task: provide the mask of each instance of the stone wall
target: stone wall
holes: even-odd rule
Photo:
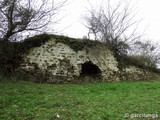
[[[131,65],[130,65],[126,67],[121,70],[121,80],[125,80],[129,81],[134,80],[150,80],[154,78],[153,73],[150,72],[144,69],[139,68]]]
[[[90,63],[93,65],[98,67],[100,71],[100,75],[99,75],[102,81],[117,81],[119,80],[117,76],[119,69],[117,68],[118,64],[111,51],[107,50],[105,46],[103,45],[97,45],[93,47],[87,47],[79,51],[76,51],[72,49],[67,45],[58,41],[57,43],[55,39],[52,39],[47,42],[39,47],[37,47],[30,49],[28,53],[25,55],[23,63],[22,63],[20,68],[24,71],[35,76],[40,79],[43,78],[44,81],[51,82],[65,82],[74,81],[78,79],[81,75],[82,71],[82,65],[85,63]]]
[[[70,38],[61,37],[57,36],[56,38],[52,37],[48,40],[43,40],[46,42],[37,45],[40,47],[31,47],[25,54],[23,58],[23,61],[20,66],[18,70],[19,71],[28,75],[33,79],[43,82],[55,83],[56,82],[71,82],[71,81],[75,82],[84,78],[95,80],[105,81],[109,82],[123,80],[148,80],[153,78],[153,74],[152,73],[148,71],[132,65],[124,65],[123,69],[118,69],[118,63],[113,54],[110,50],[108,50],[104,44],[88,40],[84,41],[82,40],[78,40],[71,38],[73,40],[70,40]]]

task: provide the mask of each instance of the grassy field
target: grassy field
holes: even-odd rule
[[[153,117],[157,117],[156,115],[154,116],[153,114],[160,114],[160,81],[148,82],[132,82],[110,83],[101,83],[79,84],[40,84],[28,82],[21,82],[23,81],[15,82],[11,82],[0,81],[0,120],[12,120],[10,119],[17,120],[118,120],[131,119],[136,114],[152,114],[152,118]],[[130,115],[130,117],[125,118],[125,115]]]

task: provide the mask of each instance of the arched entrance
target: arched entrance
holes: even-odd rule
[[[79,75],[83,76],[87,76],[92,77],[94,78],[95,77],[100,77],[101,75],[101,71],[98,66],[94,64],[90,61],[88,62],[84,62],[86,63],[82,64],[81,74]]]

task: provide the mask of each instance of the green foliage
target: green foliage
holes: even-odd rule
[[[46,34],[39,34],[41,35],[37,35],[33,37],[31,37],[29,38],[24,40],[24,41],[20,43],[22,53],[26,53],[29,49],[36,47],[38,47],[42,45],[46,42],[52,38],[57,42],[60,42],[65,44],[72,48],[73,50],[78,51],[84,49],[86,47],[93,47],[99,44],[103,45],[102,44],[102,43],[98,41],[94,41],[87,39],[78,39],[72,38],[65,36],[54,35]]]
[[[37,35],[33,37],[28,38],[21,42],[22,50],[23,53],[27,52],[28,50],[35,47],[39,47],[40,46],[46,42],[50,39],[50,35],[46,34],[39,34],[41,35]]]
[[[160,83],[159,81],[149,82],[127,82],[115,83],[83,84],[79,85],[75,84],[39,84],[28,82],[21,81],[17,82],[4,81],[0,81],[0,119],[3,120],[15,119],[16,120],[31,120],[35,119],[40,120],[71,120],[69,119],[78,120],[83,120],[81,119],[90,120],[99,120],[97,119],[106,120],[104,119],[113,120],[117,120],[132,119],[130,118],[125,118],[125,113],[133,114],[136,113],[142,114],[145,113],[156,114],[160,113],[159,98],[160,100],[160,93],[159,89]],[[56,116],[59,115],[59,118]]]
[[[19,64],[21,56],[20,53],[19,49],[20,47],[18,43],[14,43],[13,41],[13,43],[5,41],[0,41],[0,57],[1,55],[0,60],[0,71],[7,74],[7,72],[13,72],[13,71]]]
[[[28,38],[30,39],[25,40],[22,42],[16,42],[4,41],[0,41],[0,57],[1,55],[0,60],[0,72],[3,73],[8,74],[10,72],[14,72],[14,70],[18,67],[19,67],[20,64],[24,55],[29,49],[34,47],[38,47],[42,44],[46,42],[49,38],[49,36],[45,34],[41,35],[38,35],[34,37]]]
[[[131,48],[126,46],[127,44],[123,46],[122,47],[124,51],[130,50],[130,52],[128,55],[126,51],[126,53],[127,54],[115,54],[116,59],[117,58],[119,64],[119,68],[121,69],[127,65],[131,65],[142,68],[143,69],[144,69],[148,70],[152,72],[156,72],[160,73],[160,71],[157,67],[157,65],[159,61],[159,46],[158,46],[155,44],[151,43],[151,41],[142,42],[140,41],[136,41]],[[118,48],[118,51],[121,51],[121,48]],[[115,53],[116,53],[114,49],[112,51]],[[122,51],[121,53],[125,53],[125,52]]]
[[[111,41],[106,40],[107,42],[106,41],[106,46],[111,50],[116,58],[119,59],[121,55],[122,56],[127,55],[128,51],[130,48],[129,44],[126,43],[121,40],[120,41],[117,37],[115,40]]]
[[[150,41],[140,42],[142,41],[136,41],[133,46],[134,47],[133,49],[133,53],[136,58],[139,59],[143,60],[143,63],[144,61],[147,65],[148,66],[153,67],[157,68],[156,67],[160,62],[160,56],[159,58],[160,54],[159,49],[160,49],[159,44],[155,43],[153,43]]]
[[[57,41],[55,42],[60,42],[65,44],[69,46],[71,48],[76,51],[76,52],[85,49],[83,48],[88,48],[93,47],[97,45],[102,45],[102,43],[98,41],[94,41],[87,39],[83,38],[85,39],[79,39],[71,38],[64,36],[50,35],[50,37],[55,39]]]
[[[153,64],[149,64],[147,63],[151,63],[150,58],[147,57],[142,55],[135,55],[129,56],[125,55],[123,56],[119,56],[122,57],[118,59],[120,60],[119,63],[119,68],[121,69],[125,67],[125,66],[132,65],[143,69],[148,70],[152,72],[160,73],[160,68],[159,70],[153,62]]]

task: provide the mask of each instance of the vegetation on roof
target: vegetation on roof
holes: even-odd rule
[[[76,52],[85,48],[86,47],[93,47],[97,45],[98,44],[103,44],[97,41],[94,41],[86,39],[79,39],[71,38],[64,36],[53,35],[45,34],[40,34],[42,35],[37,35],[33,37],[28,38],[23,41],[17,42],[4,41],[0,41],[0,69],[1,67],[0,72],[6,73],[11,72],[12,72],[17,68],[18,68],[23,59],[24,54],[26,54],[30,49],[35,47],[39,47],[44,44],[52,38],[57,42],[60,42],[66,44],[72,48],[72,49],[76,51]]]
[[[79,39],[71,38],[64,36],[53,35],[45,34],[40,34],[42,35],[37,35],[33,37],[28,38],[23,41],[18,42],[0,41],[0,72],[6,73],[7,74],[10,72],[14,72],[15,69],[19,67],[22,61],[24,56],[30,49],[35,47],[39,47],[44,44],[48,41],[52,39],[53,39],[57,42],[59,42],[63,43],[67,45],[71,48],[77,52],[78,51],[87,48],[98,46],[104,46],[104,43],[87,39]],[[148,68],[143,63],[141,59],[139,60],[140,59],[131,58],[126,56],[126,57],[123,58],[122,61],[118,61],[120,66],[124,67],[126,65],[133,65],[145,69],[143,68]],[[153,71],[158,70],[155,68],[149,69]],[[121,70],[121,67],[119,67],[120,68]],[[122,55],[121,57],[123,57]],[[159,73],[159,70],[158,71]]]
[[[63,43],[67,45],[71,48],[76,51],[76,52],[81,50],[85,48],[86,47],[93,47],[99,44],[103,44],[101,42],[97,41],[95,41],[87,39],[78,39],[72,38],[65,36],[54,35],[48,34],[40,34],[42,35],[37,35],[33,37],[31,37],[23,41],[22,44],[26,49],[29,49],[34,47],[38,47],[40,46],[52,38],[57,42],[59,42]]]

